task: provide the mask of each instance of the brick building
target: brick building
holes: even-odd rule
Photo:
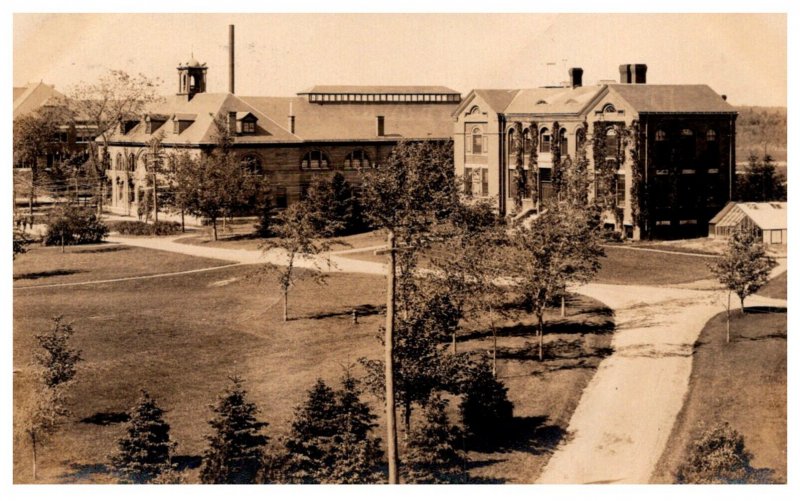
[[[114,212],[135,214],[139,201],[147,189],[149,142],[156,137],[160,138],[162,153],[167,169],[173,155],[181,150],[198,156],[214,148],[217,129],[214,118],[221,117],[225,127],[233,132],[233,150],[243,164],[268,176],[275,205],[281,208],[300,199],[313,178],[341,171],[349,181],[358,182],[358,168],[377,164],[400,140],[427,140],[450,141],[452,132],[452,114],[460,102],[460,94],[448,88],[431,86],[317,86],[290,97],[241,96],[234,94],[232,68],[229,93],[208,93],[206,87],[207,66],[193,59],[178,66],[178,88],[176,94],[150,107],[147,113],[119,126],[109,140],[110,168],[108,172],[107,207]]]
[[[620,82],[603,82],[586,86],[582,84],[583,71],[579,68],[570,68],[568,84],[560,86],[526,89],[475,89],[464,98],[455,113],[454,140],[456,174],[464,178],[464,190],[475,196],[496,198],[500,214],[535,211],[536,201],[554,196],[553,181],[557,170],[570,168],[581,151],[589,161],[590,198],[598,196],[597,180],[602,169],[612,165],[612,194],[616,207],[607,213],[606,222],[633,238],[694,236],[706,234],[709,220],[733,197],[735,173],[735,109],[707,85],[652,85],[646,83],[646,65],[620,65]],[[532,191],[521,193],[522,205],[517,208],[517,169],[521,160]]]

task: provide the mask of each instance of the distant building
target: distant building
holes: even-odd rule
[[[713,238],[728,238],[735,229],[743,228],[752,231],[766,244],[787,244],[788,229],[787,222],[787,202],[782,202],[730,202],[715,216],[709,222],[709,236]]]
[[[538,193],[522,192],[522,212],[534,209],[533,200],[553,197],[554,169],[570,167],[585,144],[590,177],[593,181],[598,159],[615,172],[614,194],[619,217],[608,214],[607,223],[633,238],[693,236],[705,234],[708,222],[733,196],[735,173],[735,122],[737,114],[733,107],[706,85],[646,85],[646,65],[620,65],[620,83],[604,82],[584,87],[582,68],[569,69],[570,82],[564,86],[527,89],[475,89],[466,96],[455,113],[454,141],[456,174],[463,177],[465,190],[474,196],[495,198],[501,215],[517,212],[514,202],[519,188],[515,180],[519,149],[522,148],[522,164],[528,177],[536,177]],[[529,172],[533,141],[537,144],[538,170]],[[589,197],[595,197],[598,188],[594,184]],[[557,150],[559,162],[553,156]]]
[[[444,87],[424,86],[317,86],[299,93],[294,97],[247,97],[233,94],[233,75],[228,93],[208,93],[206,86],[207,66],[193,59],[178,66],[178,90],[176,94],[150,107],[144,115],[122,124],[109,138],[111,167],[108,171],[107,207],[112,211],[133,214],[148,187],[147,178],[148,143],[159,136],[167,169],[176,152],[186,151],[193,155],[209,152],[216,144],[215,117],[222,117],[223,126],[234,134],[233,149],[244,168],[269,175],[274,206],[284,207],[302,198],[312,179],[339,171],[357,185],[359,168],[373,166],[389,155],[393,147],[401,140],[451,141],[452,114],[462,98],[459,93]]]

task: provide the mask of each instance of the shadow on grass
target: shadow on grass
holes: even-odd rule
[[[83,272],[83,270],[67,269],[57,269],[55,270],[50,270],[39,272],[34,272],[14,275],[13,280],[34,280],[58,276],[66,276],[76,274]]]
[[[81,423],[105,426],[126,422],[130,420],[130,415],[126,412],[99,412],[80,420]]]
[[[751,307],[745,307],[745,314],[755,314],[778,313],[787,313],[787,307],[765,306],[753,306]],[[740,318],[742,318],[741,311],[739,314]]]
[[[77,254],[88,254],[105,253],[127,251],[132,248],[119,245],[114,245],[112,246],[105,246],[101,247],[78,250],[73,251],[72,253]]]
[[[564,370],[579,367],[583,368],[596,367],[598,364],[589,364],[590,360],[598,362],[613,353],[613,349],[609,347],[588,347],[579,339],[574,340],[556,340],[548,342],[543,345],[543,363],[550,370]],[[498,359],[525,361],[538,361],[538,343],[526,343],[522,348],[504,348],[498,349]],[[567,361],[573,361],[573,364],[562,364]]]
[[[198,455],[177,455],[172,457],[172,459],[175,464],[178,471],[184,471],[188,469],[195,469],[201,466],[202,460],[202,456]]]
[[[92,475],[99,475],[110,474],[112,471],[109,465],[101,463],[71,463],[68,465],[69,471],[61,476],[61,479],[67,482],[76,482],[89,479]]]
[[[547,425],[548,415],[513,417],[511,422],[504,429],[503,434],[495,437],[474,437],[468,441],[468,447],[472,450],[489,453],[494,452],[509,452],[513,451],[529,453],[535,455],[540,455],[552,452],[567,434],[565,429],[556,425]]]
[[[309,319],[316,320],[337,317],[345,317],[352,318],[353,311],[356,311],[358,317],[364,317],[381,314],[384,312],[384,307],[380,307],[370,304],[363,304],[353,308],[349,308],[333,312],[318,313],[305,316],[295,317],[298,319]]]

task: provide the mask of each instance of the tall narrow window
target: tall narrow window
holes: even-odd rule
[[[568,153],[568,147],[567,130],[564,128],[562,128],[559,133],[559,138],[560,144],[559,144],[561,156],[566,156]]]
[[[301,163],[301,168],[306,169],[327,169],[330,164],[330,160],[326,154],[318,150],[314,150],[305,154]]]
[[[605,145],[606,149],[605,153],[607,157],[616,157],[619,152],[619,143],[617,131],[612,127],[607,130],[606,133]]]
[[[706,139],[708,142],[712,142],[716,141],[717,137],[715,130],[711,129],[709,129],[706,134]]]
[[[363,150],[359,149],[351,152],[345,157],[344,168],[349,170],[354,169],[366,168],[370,166],[370,162],[367,153]]]
[[[480,155],[484,154],[483,136],[480,127],[476,127],[472,129],[472,153],[476,155]]]
[[[616,205],[621,208],[625,206],[626,196],[626,180],[624,172],[623,174],[617,174],[616,179]]]
[[[472,188],[472,168],[464,168],[464,190],[465,194],[469,196],[473,195]]]

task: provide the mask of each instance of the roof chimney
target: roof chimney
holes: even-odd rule
[[[582,78],[583,72],[582,68],[574,67],[576,68],[570,68],[568,71],[570,79],[570,84],[572,88],[582,87]]]
[[[630,65],[631,69],[632,83],[637,84],[646,84],[647,64],[634,64]]]
[[[384,127],[385,123],[384,120],[384,116],[377,116],[376,119],[376,135],[380,137],[384,136],[384,131],[385,133]]]
[[[722,97],[723,101],[727,101],[727,95],[724,94],[720,97]]]
[[[289,130],[293,135],[295,132],[295,116],[293,112],[293,102],[289,100],[288,128]]]
[[[621,84],[627,84],[631,83],[631,69],[629,64],[619,65],[620,80],[619,80]]]
[[[234,69],[235,71],[234,48],[234,25],[229,25],[229,93],[234,94],[235,92],[235,76]]]
[[[237,111],[229,111],[227,115],[227,121],[228,133],[234,136],[237,132]]]

